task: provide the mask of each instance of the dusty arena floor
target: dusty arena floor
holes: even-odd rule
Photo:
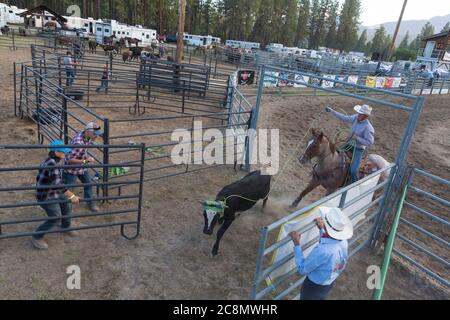
[[[0,240],[0,299],[249,299],[260,232],[262,227],[285,215],[284,205],[293,200],[307,183],[308,173],[294,160],[286,169],[264,213],[259,205],[237,219],[223,238],[219,256],[212,258],[211,253],[214,238],[202,234],[203,219],[199,201],[214,197],[222,187],[244,175],[228,167],[223,167],[145,184],[141,237],[133,241],[128,241],[121,237],[118,228],[84,231],[77,239],[58,234],[48,236],[49,251],[38,251],[33,249],[28,238]],[[327,104],[351,113],[351,107],[359,101],[341,97],[298,97],[273,95],[264,97],[259,124],[261,128],[280,128],[281,148],[281,164],[286,159],[315,119],[318,126],[331,135],[342,125],[322,111]],[[418,167],[450,180],[450,96],[427,96],[424,108],[408,159]],[[29,50],[9,51],[0,49],[0,112],[0,130],[1,144],[34,144],[37,140],[36,125],[13,117],[12,62],[30,59]],[[449,299],[450,295],[395,261],[390,268],[384,299]],[[366,266],[380,264],[382,256],[364,250],[352,258],[347,269],[336,283],[331,295],[331,299],[370,299],[372,292],[366,288]],[[406,119],[403,113],[375,107],[373,122],[377,132],[376,147],[372,150],[392,160],[401,137]],[[66,290],[66,268],[70,265],[79,265],[82,273],[82,290]],[[17,163],[41,163],[45,152],[22,152],[13,160]],[[309,203],[323,196],[324,190],[318,189],[305,198],[304,203]],[[0,165],[10,164],[11,158],[0,151]],[[448,220],[450,213],[444,212],[440,215]],[[438,226],[430,226],[431,230],[439,233]],[[416,217],[407,213],[412,222]]]

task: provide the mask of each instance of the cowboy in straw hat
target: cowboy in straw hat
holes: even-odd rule
[[[346,123],[352,124],[351,134],[345,147],[349,146],[354,147],[352,161],[350,168],[350,174],[352,183],[353,183],[359,180],[359,168],[362,157],[365,150],[374,143],[374,137],[375,131],[372,125],[368,119],[371,115],[372,111],[371,107],[367,105],[355,105],[354,110],[358,113],[351,116],[347,116],[334,110],[330,107],[326,107],[326,111],[332,113],[338,119]]]
[[[348,244],[347,240],[353,236],[353,227],[352,223],[345,213],[338,208],[320,207],[319,209],[321,217],[315,220],[316,225],[320,232],[320,242],[305,259],[300,244],[301,235],[298,232],[294,231],[289,234],[294,244],[295,263],[300,274],[307,275],[301,289],[300,300],[324,300],[330,291],[333,283],[343,271],[348,261]]]

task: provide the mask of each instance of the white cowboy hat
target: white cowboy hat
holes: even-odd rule
[[[354,109],[357,113],[369,116],[371,115],[372,109],[369,105],[365,105],[359,106],[361,105],[356,105],[354,108]]]
[[[332,238],[338,240],[345,240],[350,239],[353,235],[353,225],[352,223],[345,213],[342,212],[340,208],[334,207],[320,207],[319,209],[328,234]]]

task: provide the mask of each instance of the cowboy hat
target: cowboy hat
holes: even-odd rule
[[[340,208],[334,207],[320,207],[319,210],[324,223],[326,227],[327,232],[330,237],[337,240],[346,240],[350,239],[353,235],[353,225],[352,223],[345,213],[342,212]]]
[[[96,135],[101,137],[103,136],[103,132],[101,131],[101,127],[96,124],[92,122],[90,123],[88,123],[85,127],[85,131],[90,131],[94,133]]]
[[[359,106],[361,105],[356,105],[354,108],[354,109],[357,113],[369,116],[371,115],[372,109],[369,105],[365,105]]]

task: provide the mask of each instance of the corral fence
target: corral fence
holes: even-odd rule
[[[101,206],[101,212],[89,212],[83,207],[87,199],[80,199],[80,205],[72,205],[74,210],[72,214],[64,217],[69,218],[74,222],[70,228],[62,230],[58,228],[45,233],[55,233],[76,230],[82,230],[112,227],[120,227],[121,235],[128,239],[135,239],[140,233],[143,186],[144,155],[145,145],[137,145],[133,146],[125,145],[97,145],[85,147],[89,149],[90,154],[101,153],[108,151],[120,150],[124,154],[123,160],[112,161],[107,164],[95,163],[83,166],[85,170],[93,170],[98,172],[111,171],[119,167],[126,167],[138,174],[134,179],[122,177],[113,181],[94,181],[90,183],[80,183],[60,185],[63,189],[67,188],[77,194],[79,189],[89,186],[99,187],[103,189],[127,186],[126,190],[120,194],[111,196],[98,194],[89,201],[95,202],[114,203],[114,206]],[[44,217],[39,207],[43,205],[61,204],[68,201],[62,199],[42,201],[37,201],[36,193],[49,187],[35,185],[36,177],[40,165],[29,161],[27,155],[31,152],[42,155],[42,161],[46,158],[49,146],[45,145],[0,145],[0,149],[5,159],[5,155],[14,160],[0,166],[0,175],[4,182],[0,188],[0,239],[14,238],[38,235],[43,233],[35,231],[38,224],[45,222],[58,220],[62,217]],[[80,167],[79,165],[59,165],[52,168],[61,170]],[[133,231],[126,231],[126,227],[132,227]],[[68,147],[78,147],[68,145]]]
[[[68,44],[64,45],[59,43],[57,34],[53,32],[39,32],[35,34],[26,35],[20,34],[16,29],[12,29],[6,34],[0,35],[0,48],[7,48],[15,51],[19,49],[28,48],[32,45],[40,45],[55,48],[63,48],[65,47],[70,48],[73,44]]]
[[[232,90],[227,83],[208,80],[208,70],[201,66],[198,73],[193,67],[171,65],[160,61],[145,61],[133,66],[115,63],[109,73],[107,90],[100,92],[95,89],[99,84],[103,70],[103,64],[109,63],[109,57],[84,57],[81,65],[77,66],[75,84],[69,87],[64,86],[65,70],[61,64],[62,52],[39,50],[35,47],[35,60],[15,65],[15,112],[18,117],[27,118],[36,123],[38,130],[39,143],[45,138],[50,140],[58,138],[67,142],[89,122],[95,122],[101,125],[104,132],[103,145],[145,144],[145,159],[144,182],[150,181],[193,172],[227,164],[207,157],[204,151],[209,142],[203,139],[206,130],[213,129],[223,132],[223,141],[233,139],[233,152],[236,159],[245,153],[245,142],[236,128],[248,128],[253,106],[244,99],[238,99],[239,90]],[[184,146],[192,159],[203,155],[203,162],[173,163],[171,151],[175,146]],[[121,156],[122,150],[107,151],[95,156],[98,163],[107,164]],[[174,141],[171,134],[178,129],[185,129],[191,136],[191,141]],[[184,70],[181,86],[173,83],[174,71]],[[115,179],[106,171],[101,175],[104,181]],[[120,175],[124,177],[136,175],[136,172],[127,172]],[[107,195],[110,188],[101,189]],[[151,67],[145,69],[150,63]]]
[[[366,102],[374,103],[389,110],[400,110],[408,114],[408,120],[405,126],[402,138],[398,146],[395,163],[391,165],[389,179],[377,184],[380,172],[376,173],[338,191],[263,228],[261,232],[251,297],[253,299],[266,299],[299,298],[293,292],[303,283],[304,278],[299,276],[293,262],[293,250],[278,260],[274,256],[278,256],[280,250],[286,252],[286,247],[291,243],[287,233],[282,233],[284,225],[312,215],[315,208],[323,205],[342,208],[353,220],[359,217],[358,222],[353,221],[356,232],[350,243],[352,255],[367,246],[374,247],[379,245],[383,224],[392,214],[401,187],[405,182],[408,166],[406,162],[406,156],[423,107],[424,98],[375,88],[371,88],[338,80],[333,80],[340,87],[321,87],[318,82],[329,79],[315,75],[274,67],[262,66],[256,102],[256,110],[261,103],[265,82],[283,80],[278,73],[289,73],[294,74],[293,79],[300,78],[296,80],[292,80],[295,84],[325,92],[353,98]],[[314,221],[306,219],[300,231],[304,233],[315,228]],[[310,238],[308,242],[303,244],[303,249],[307,250],[317,242],[318,232],[316,237]],[[308,77],[313,81],[305,83],[300,77]],[[372,96],[372,94],[382,94],[382,98]],[[397,102],[399,97],[403,98],[401,103]],[[279,230],[278,237],[273,233]],[[275,279],[270,275],[277,274]]]
[[[450,181],[431,174],[417,168],[414,168],[408,181],[407,197],[399,221],[399,228],[396,235],[396,242],[392,252],[402,261],[406,263],[418,270],[439,283],[448,289],[450,289],[449,273],[450,269],[450,252],[449,231],[450,223],[448,220],[448,214],[450,206],[450,201],[444,197],[450,195]],[[432,244],[433,249],[429,248]]]

